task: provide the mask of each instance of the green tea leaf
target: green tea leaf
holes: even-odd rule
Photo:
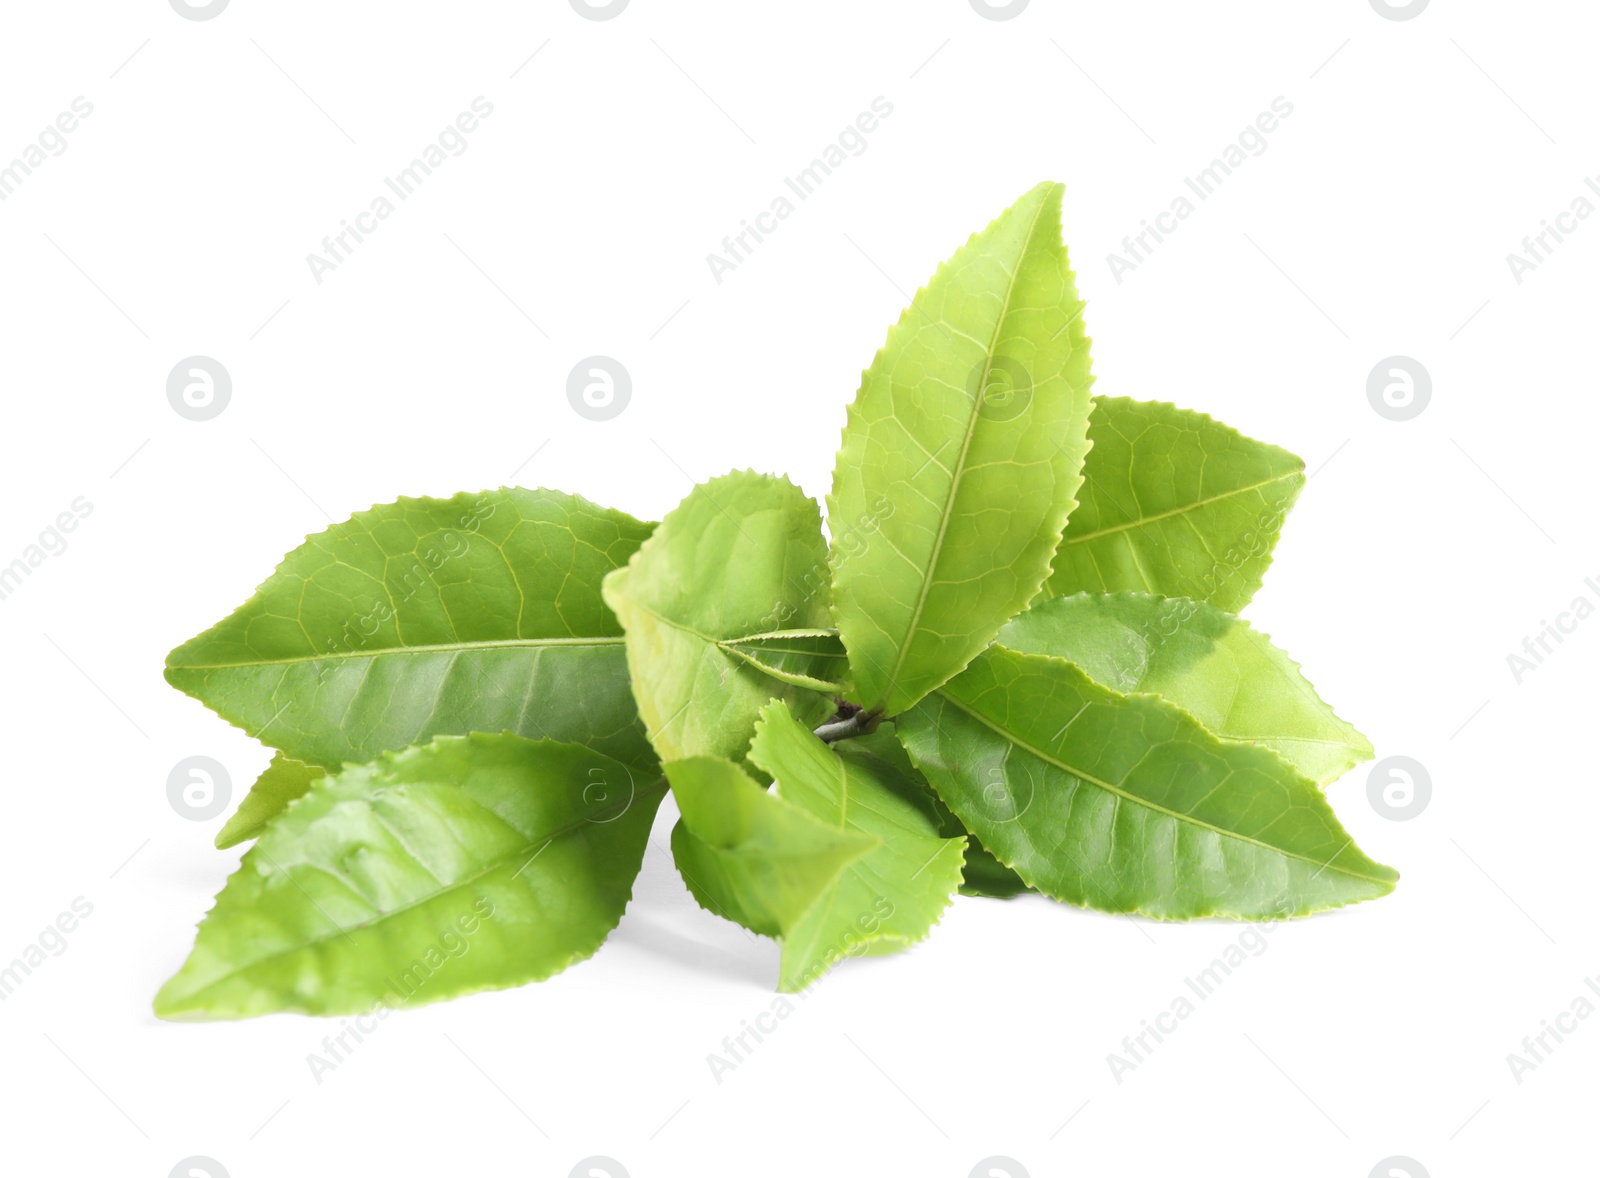
[[[787,480],[746,471],[731,473],[696,487],[665,519],[628,565],[607,577],[603,595],[626,629],[628,662],[639,712],[663,762],[703,755],[743,759],[759,709],[776,696],[790,701],[804,718],[818,724],[835,710],[828,686],[838,666],[837,650],[815,637],[829,630],[825,549],[817,505]]]
[[[762,711],[750,752],[752,761],[776,779],[777,796],[836,828],[875,838],[881,844],[847,866],[783,940],[779,989],[798,993],[845,957],[898,953],[926,936],[961,883],[964,839],[942,839],[918,784],[884,765],[844,759],[795,719],[783,702],[775,701]]]
[[[1261,919],[1294,916],[1386,895],[1398,876],[1357,850],[1318,787],[1268,748],[1218,739],[1181,708],[1153,695],[1124,695],[1103,686],[1065,660],[991,647],[956,679],[899,720],[896,731],[919,766],[967,827],[1029,884],[1058,899],[1111,912],[1135,912],[1176,919],[1217,915]]]
[[[634,774],[626,765],[578,746],[501,734],[442,738],[327,777],[271,823],[228,881],[199,930],[192,955],[156,998],[155,1011],[163,1018],[234,1018],[284,1011],[326,1015],[411,1005],[547,978],[595,951],[621,919],[665,785]]]
[[[1093,447],[1085,463],[1081,499],[1057,551],[1045,596],[1132,590],[1208,602],[1230,612],[1239,612],[1260,586],[1281,526],[1305,482],[1302,460],[1280,448],[1252,440],[1205,415],[1165,403],[1103,397],[1097,398],[1088,433]]]
[[[703,907],[765,936],[782,937],[795,927],[846,866],[879,845],[878,838],[824,822],[762,787],[737,765],[724,759],[701,757],[668,763],[664,768],[682,816],[672,835],[673,857],[689,889]]]
[[[224,849],[258,837],[268,824],[294,800],[305,794],[314,782],[324,776],[324,770],[289,758],[281,753],[275,753],[268,767],[257,780],[234,814],[224,825],[216,836],[215,847]]]
[[[1089,409],[1090,357],[1072,272],[1060,236],[1061,185],[1043,184],[1031,191],[942,265],[889,334],[851,405],[828,501],[835,613],[862,704],[894,716],[960,671],[1041,588],[1081,481]]]
[[[1039,604],[1004,627],[996,642],[1020,653],[1059,656],[1073,663],[1098,682],[1119,692],[1157,694],[1191,713],[1211,732],[1226,739],[1250,741],[1271,748],[1311,780],[1325,786],[1374,753],[1369,741],[1321,700],[1293,660],[1245,622],[1202,602],[1133,593],[1110,595],[1083,594]]]
[[[447,499],[404,499],[366,511],[305,541],[235,613],[168,655],[166,679],[262,741],[305,763],[331,769],[445,734],[500,730],[582,743],[645,771],[656,764],[630,695],[621,626],[600,599],[601,578],[632,556],[652,526],[558,491],[503,489]]]

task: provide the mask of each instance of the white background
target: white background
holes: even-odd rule
[[[1438,1],[1412,21],[1383,20],[1366,1],[1130,4],[1036,0],[1014,20],[982,20],[965,0],[767,5],[636,1],[614,21],[582,20],[564,0],[441,5],[236,0],[214,21],[183,20],[163,1],[7,5],[0,37],[0,162],[19,152],[81,94],[95,111],[0,207],[1,565],[81,495],[94,512],[0,609],[5,656],[6,818],[0,829],[0,961],[19,954],[79,895],[94,912],[0,1007],[5,1171],[162,1176],[190,1154],[216,1158],[232,1176],[481,1173],[563,1176],[589,1154],[616,1158],[632,1176],[967,1174],[981,1157],[1007,1155],[1035,1178],[1073,1173],[1351,1176],[1404,1154],[1435,1177],[1576,1171],[1590,1148],[1600,1018],[1586,1023],[1518,1085],[1505,1059],[1600,973],[1594,917],[1596,619],[1517,685],[1505,657],[1600,576],[1593,526],[1597,217],[1517,284],[1505,258],[1598,174],[1592,5]],[[241,797],[268,753],[161,681],[164,652],[236,606],[302,536],[377,501],[516,483],[559,487],[655,519],[698,481],[736,466],[783,473],[824,494],[847,400],[908,295],[971,233],[1043,178],[1066,182],[1065,232],[1086,298],[1099,393],[1170,399],[1300,453],[1314,471],[1250,617],[1302,662],[1315,685],[1387,755],[1416,757],[1432,774],[1432,804],[1411,822],[1388,822],[1369,803],[1364,768],[1329,790],[1359,844],[1404,874],[1393,898],[1281,928],[1142,1067],[1115,1083],[1105,1059],[1243,931],[1239,925],[1134,923],[1046,902],[958,899],[928,941],[898,958],[846,963],[720,1085],[705,1058],[773,1002],[777,949],[695,908],[663,853],[670,802],[627,917],[596,958],[547,983],[423,1009],[390,1021],[319,1086],[305,1059],[338,1024],[282,1015],[238,1024],[167,1026],[148,1007],[238,856],[168,806],[166,774],[184,756],[219,758]],[[705,258],[880,94],[895,112],[753,257],[717,284]],[[449,162],[319,286],[305,259],[480,94],[495,110]],[[1119,285],[1105,259],[1281,94],[1295,111],[1196,214]],[[594,352],[619,358],[635,380],[631,406],[609,423],[580,419],[564,397],[568,369]],[[197,352],[227,365],[234,399],[212,422],[185,421],[166,402],[168,370]],[[1415,421],[1388,422],[1367,404],[1367,372],[1396,352],[1427,366],[1434,399]]]

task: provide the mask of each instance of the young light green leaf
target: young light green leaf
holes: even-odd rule
[[[268,767],[257,780],[239,807],[217,834],[214,845],[220,850],[258,837],[268,824],[294,800],[305,794],[314,782],[324,776],[325,770],[291,759],[280,752],[275,753]]]
[[[1029,884],[1058,899],[1111,912],[1136,912],[1171,920],[1216,915],[1261,919],[1294,916],[1386,895],[1397,874],[1364,855],[1336,819],[1320,789],[1268,748],[1218,739],[1181,708],[1153,695],[1124,695],[1103,686],[1063,659],[1017,653],[996,645],[978,657],[963,674],[900,719],[896,730],[909,752],[967,827]]]
[[[847,866],[783,940],[779,988],[786,993],[803,990],[844,957],[897,953],[925,937],[961,883],[964,839],[943,839],[918,784],[880,763],[843,759],[794,718],[784,703],[776,701],[763,710],[750,751],[751,760],[776,779],[778,796],[832,826],[874,838],[881,844]]]
[[[1089,409],[1090,357],[1072,272],[1060,236],[1061,185],[1042,183],[943,264],[888,335],[851,405],[828,501],[835,613],[862,704],[894,716],[957,673],[1041,587],[1080,486]]]
[[[941,799],[921,771],[915,767],[894,732],[894,723],[884,722],[870,733],[839,742],[833,746],[837,754],[848,762],[862,763],[881,774],[886,769],[889,773],[915,782],[921,787],[925,804],[933,816],[942,837],[966,839],[962,884],[959,890],[962,895],[993,898],[1008,898],[1033,890],[1013,871],[988,851]]]
[[[674,859],[689,889],[703,907],[765,936],[782,937],[795,928],[816,900],[833,884],[845,866],[880,845],[878,838],[824,822],[762,787],[737,765],[726,759],[699,757],[669,763],[664,767],[682,818],[671,834]]]
[[[599,597],[601,579],[635,553],[652,526],[559,491],[505,489],[445,499],[404,499],[363,512],[306,540],[238,611],[168,655],[166,679],[262,741],[305,763],[333,769],[443,734],[497,731],[583,743],[647,772],[656,763],[630,695],[621,626]]]
[[[282,1011],[321,1015],[367,1013],[379,1006],[402,1007],[543,979],[592,954],[620,920],[665,786],[587,748],[505,734],[446,737],[326,777],[270,824],[229,880],[201,926],[190,959],[156,996],[155,1011],[163,1018],[237,1018]]]
[[[783,639],[785,633],[815,634],[829,630],[825,551],[817,505],[787,480],[743,470],[698,485],[664,520],[627,566],[609,575],[604,584],[605,599],[623,623],[634,694],[650,737],[663,762],[702,755],[743,759],[759,709],[775,696],[791,701],[801,716],[817,724],[834,711],[829,683],[839,664],[836,652],[820,646],[808,653],[807,642]]]
[[[1038,604],[1002,629],[996,643],[1021,653],[1062,657],[1077,665],[1096,681],[1119,692],[1157,694],[1191,713],[1211,732],[1226,739],[1250,741],[1271,748],[1317,784],[1326,785],[1374,754],[1371,743],[1320,699],[1295,662],[1244,621],[1202,602],[1134,593],[1110,595],[1082,594]]]
[[[1130,590],[1208,602],[1230,612],[1238,612],[1259,588],[1279,532],[1305,481],[1302,461],[1287,451],[1246,437],[1206,415],[1166,403],[1097,397],[1088,435],[1093,447],[1084,465],[1081,501],[1062,538],[1045,596]]]

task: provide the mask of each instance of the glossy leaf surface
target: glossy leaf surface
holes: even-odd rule
[[[634,554],[652,526],[560,492],[505,489],[444,499],[405,499],[365,511],[306,540],[235,613],[168,655],[166,679],[257,738],[302,762],[332,769],[445,734],[498,730],[581,743],[645,770],[655,763],[630,694],[621,626],[600,598],[600,581]]]
[[[543,979],[594,953],[618,921],[629,898],[664,785],[609,758],[577,746],[499,734],[444,738],[327,777],[278,817],[245,856],[200,927],[193,953],[155,999],[156,1014],[168,1018],[231,1018],[288,1010],[311,1014],[347,1014],[428,1002]]]
[[[1177,919],[1217,915],[1265,919],[1298,915],[1380,896],[1391,891],[1397,874],[1364,856],[1338,822],[1320,789],[1270,749],[1218,739],[1183,710],[1155,696],[1123,695],[1097,683],[1067,661],[992,647],[953,682],[898,721],[897,732],[916,763],[967,827],[1032,887],[1073,904]]]
[[[1060,235],[1061,185],[1043,184],[1032,190],[943,264],[889,333],[851,405],[828,499],[835,609],[861,703],[894,716],[957,673],[1040,588],[1074,502],[1087,444],[1091,361],[1073,276]]]
[[[1121,693],[1154,693],[1185,709],[1218,737],[1259,743],[1275,751],[1319,785],[1326,785],[1374,753],[1369,742],[1320,699],[1295,662],[1247,623],[1202,602],[1126,593],[1113,595],[1076,595],[1039,604],[1003,628],[997,642],[1020,653],[1058,656],[1073,662],[1098,682]]]
[[[1289,452],[1247,437],[1205,415],[1164,403],[1097,397],[1088,435],[1093,446],[1085,465],[1081,501],[1064,534],[1046,590],[1046,596],[1131,590],[1208,602],[1230,612],[1238,612],[1259,588],[1282,524],[1305,482],[1302,461]]]

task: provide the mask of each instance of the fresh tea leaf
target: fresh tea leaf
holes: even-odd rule
[[[1295,662],[1245,622],[1202,602],[1133,593],[1109,595],[1082,594],[1038,604],[1003,628],[996,642],[1020,653],[1058,656],[1072,662],[1098,682],[1119,692],[1156,694],[1192,713],[1206,729],[1224,739],[1250,741],[1271,748],[1307,777],[1324,786],[1374,754],[1371,743],[1320,699]]]
[[[961,883],[964,839],[943,839],[917,784],[884,766],[843,759],[795,719],[781,700],[763,709],[750,750],[751,759],[775,779],[778,797],[836,828],[877,839],[879,845],[848,865],[783,940],[779,989],[785,992],[802,991],[843,958],[899,952],[927,935]]]
[[[631,893],[664,785],[588,748],[503,734],[440,738],[325,778],[265,829],[200,925],[194,951],[156,998],[155,1012],[163,1018],[237,1018],[288,1010],[319,1015],[366,1013],[378,1005],[408,1006],[546,978],[593,953],[619,921]]]
[[[258,837],[268,824],[294,800],[305,794],[314,782],[325,775],[325,770],[292,759],[280,752],[275,753],[268,767],[257,780],[234,814],[224,825],[216,836],[215,847],[224,849]]]
[[[600,598],[601,578],[630,559],[652,526],[562,492],[504,489],[446,499],[404,499],[368,510],[307,539],[238,611],[168,655],[166,679],[257,738],[302,762],[331,769],[445,734],[500,730],[585,744],[645,771],[655,763],[630,694],[621,626]]]
[[[650,737],[663,762],[705,755],[741,760],[760,709],[775,696],[790,701],[802,717],[818,724],[835,710],[828,684],[838,669],[837,651],[815,637],[829,629],[825,548],[817,505],[787,480],[746,471],[731,473],[696,487],[665,519],[628,565],[607,577],[603,595],[624,625],[634,694]]]
[[[672,834],[673,857],[689,889],[703,907],[765,936],[782,937],[795,927],[846,866],[880,844],[875,837],[824,822],[762,787],[737,765],[721,758],[699,757],[669,763],[664,767],[682,817]]]
[[[836,617],[862,704],[894,716],[960,671],[1041,588],[1081,481],[1089,407],[1090,357],[1074,280],[1060,234],[1061,185],[1042,183],[943,264],[889,333],[851,405],[828,501]]]
[[[1063,659],[1023,654],[996,646],[979,656],[963,674],[900,719],[896,730],[912,757],[967,827],[1030,885],[1058,899],[1111,912],[1136,912],[1172,920],[1216,915],[1260,919],[1295,916],[1385,895],[1392,890],[1397,874],[1365,856],[1338,822],[1320,789],[1268,748],[1218,739],[1182,709],[1156,696],[1118,694]]]
[[[1132,590],[1208,602],[1228,612],[1238,612],[1259,588],[1279,532],[1305,481],[1302,460],[1284,450],[1249,438],[1207,416],[1166,403],[1097,397],[1088,435],[1093,447],[1084,465],[1080,503],[1063,535],[1045,596]]]

